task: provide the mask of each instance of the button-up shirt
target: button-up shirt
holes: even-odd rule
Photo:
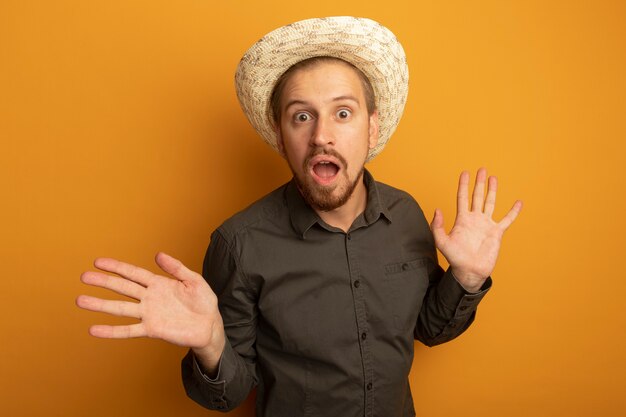
[[[444,272],[439,266],[431,232],[419,206],[409,194],[378,182],[365,170],[364,179],[368,192],[366,209],[355,220],[347,232],[326,224],[305,202],[293,180],[229,219],[213,233],[204,263],[203,275],[217,295],[227,337],[217,376],[212,379],[205,375],[191,352],[183,360],[182,368],[184,385],[190,397],[207,408],[229,410],[241,403],[257,385],[257,416],[285,417],[304,416],[378,417],[415,416],[408,380],[416,339],[429,346],[449,341],[464,331],[473,321],[477,304],[491,285],[490,278],[478,294],[468,294],[449,272]]]

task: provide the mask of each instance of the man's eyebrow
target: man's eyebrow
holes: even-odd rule
[[[303,100],[299,100],[295,99],[297,100],[292,100],[287,103],[285,107],[285,111],[290,107],[294,105],[308,105],[308,102],[307,102]]]
[[[349,100],[354,102],[358,105],[360,105],[359,101],[355,96],[351,95],[343,95],[339,96],[333,97],[331,101],[336,102],[336,101],[340,101]],[[310,103],[305,100],[295,99],[288,102],[287,103],[284,109],[286,110],[290,107],[294,105],[305,105],[305,106],[309,104]]]
[[[340,96],[334,97],[332,101],[338,101],[349,100],[355,102],[356,104],[360,104],[359,100],[354,96],[352,95],[344,95]]]

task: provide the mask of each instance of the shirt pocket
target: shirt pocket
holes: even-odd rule
[[[407,261],[392,263],[385,265],[385,284],[389,298],[389,302],[393,316],[393,323],[397,330],[404,331],[411,331],[415,328],[424,297],[428,288],[429,282],[427,263],[428,258],[419,258]]]

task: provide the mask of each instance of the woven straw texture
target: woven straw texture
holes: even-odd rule
[[[378,23],[369,19],[353,17],[329,17],[303,20],[274,30],[255,43],[243,56],[236,71],[235,82],[238,98],[242,108],[251,124],[268,144],[277,150],[277,138],[274,131],[270,97],[277,80],[286,70],[299,61],[316,56],[330,56],[340,58],[353,64],[369,78],[374,90],[379,117],[379,140],[377,146],[368,154],[368,161],[380,153],[395,130],[403,112],[408,92],[408,68],[404,51],[393,33]]]

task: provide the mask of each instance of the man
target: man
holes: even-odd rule
[[[345,17],[305,20],[273,31],[254,45],[241,60],[236,76],[238,95],[243,109],[256,130],[286,159],[294,179],[225,222],[213,233],[203,268],[204,279],[169,256],[158,253],[156,261],[175,281],[112,259],[96,259],[95,266],[118,277],[94,271],[82,274],[83,283],[107,288],[140,301],[140,303],[104,300],[82,295],[77,301],[80,307],[140,319],[140,323],[127,326],[92,326],[90,333],[99,337],[156,337],[191,349],[181,365],[187,395],[210,409],[230,410],[242,402],[256,385],[258,416],[415,416],[408,380],[415,338],[430,346],[454,339],[472,323],[477,304],[489,288],[502,236],[522,208],[518,201],[499,224],[491,219],[496,199],[496,179],[479,170],[469,209],[468,204],[469,173],[460,174],[457,216],[450,235],[443,230],[443,215],[437,210],[430,229],[418,205],[408,194],[375,181],[363,165],[381,151],[399,121],[406,99],[408,76],[403,50],[391,32],[371,20]],[[450,263],[446,273],[438,266],[435,245]]]

